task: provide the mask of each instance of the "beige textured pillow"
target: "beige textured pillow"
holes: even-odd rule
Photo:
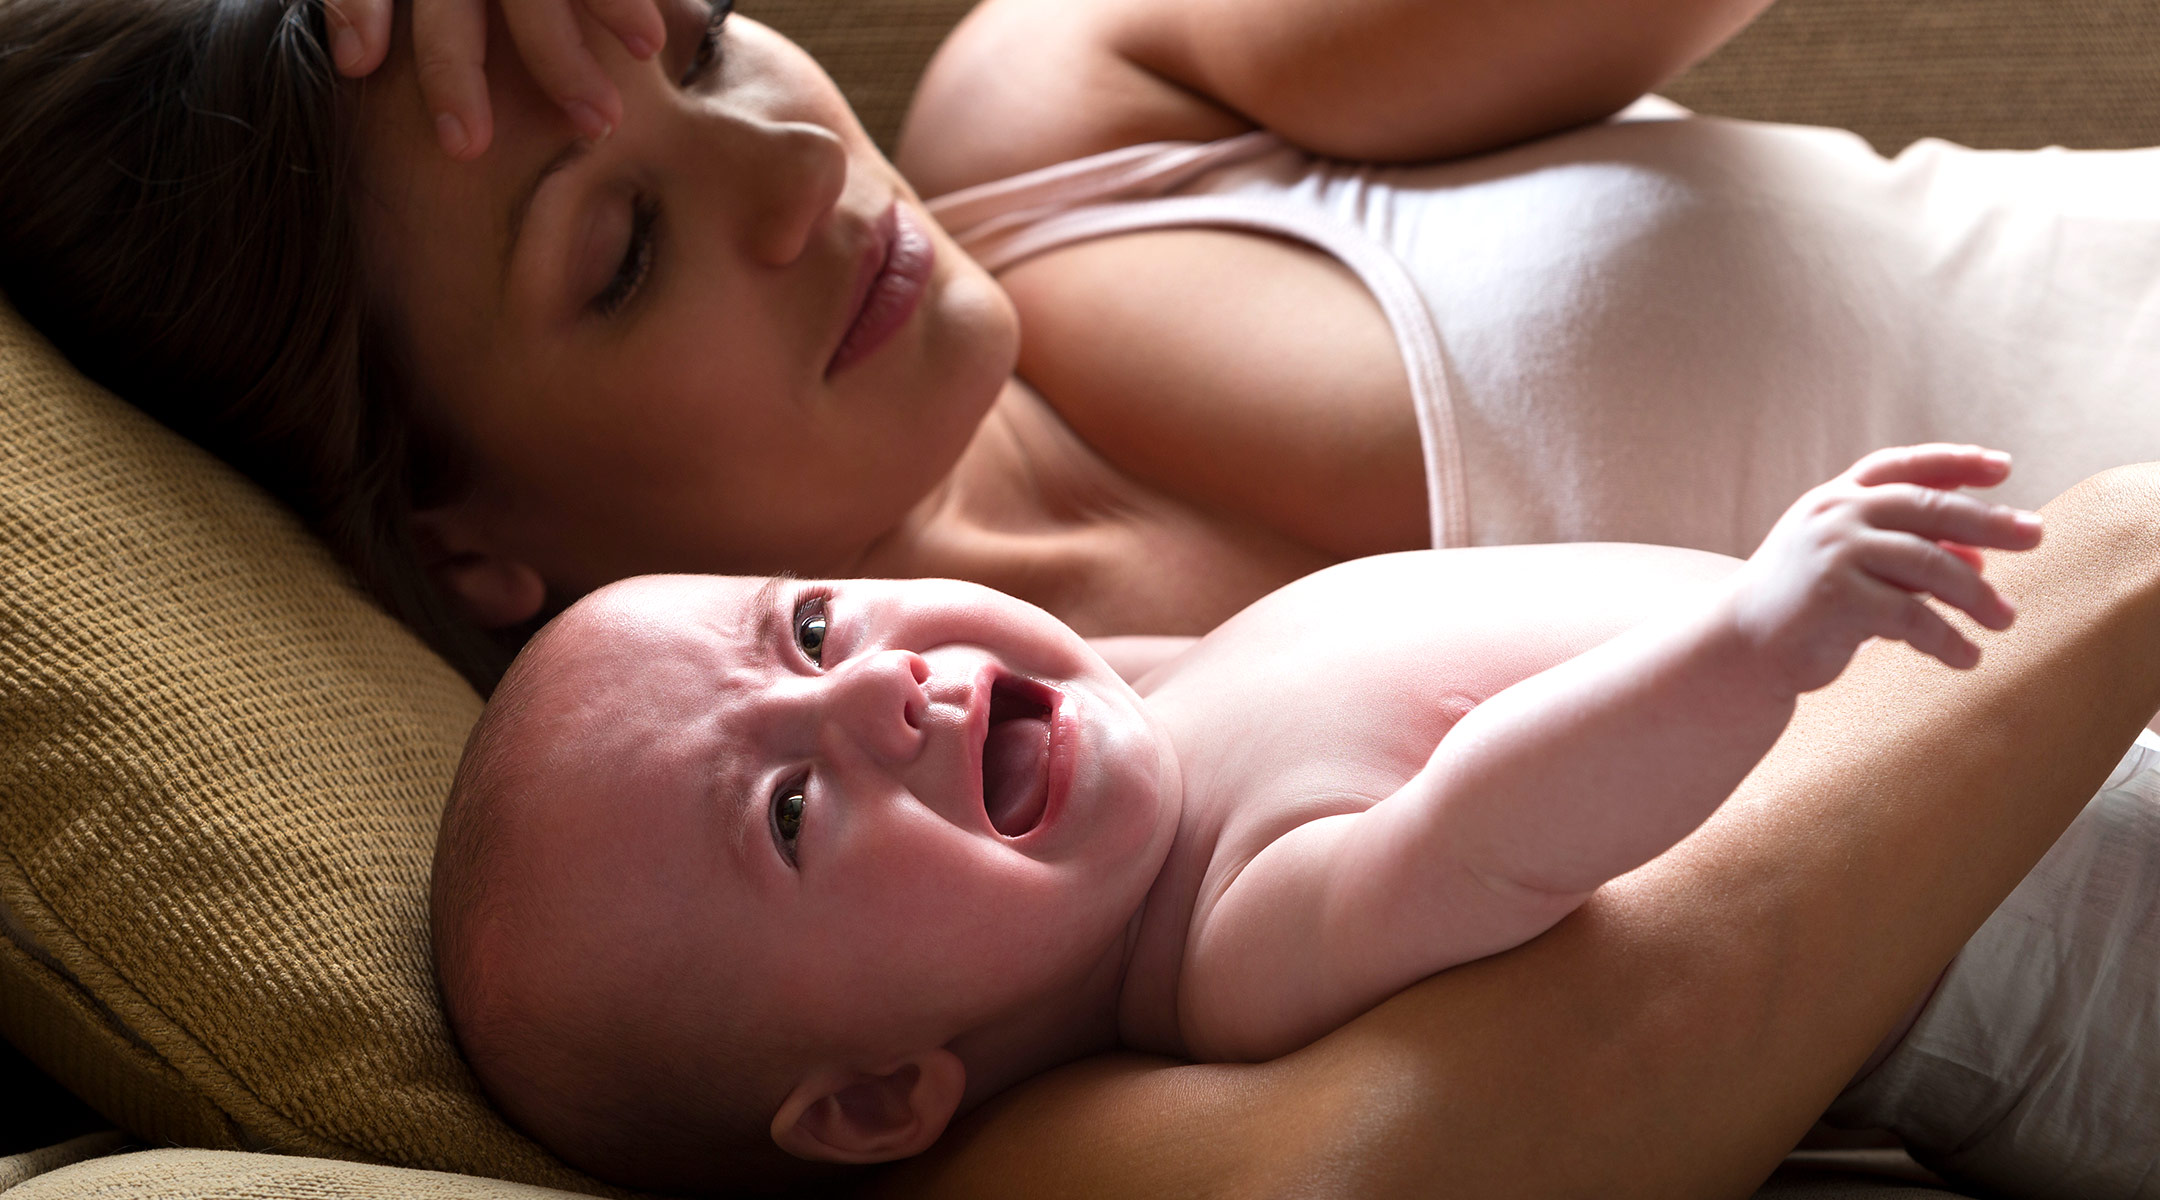
[[[8,1193],[9,1200],[253,1200],[568,1200],[564,1192],[476,1177],[324,1160],[198,1150],[153,1150],[91,1160],[40,1175]]]
[[[2160,145],[2160,0],[1936,0],[1899,4],[1883,0],[1781,0],[1739,37],[1662,92],[1703,112],[1854,129],[1887,154],[1930,135],[1982,148],[2025,148],[2056,144],[2096,149]]]
[[[0,308],[0,910],[0,1028],[39,1065],[125,1128],[151,1141],[368,1159],[576,1188],[587,1182],[508,1128],[485,1104],[451,1044],[432,987],[426,931],[427,876],[440,800],[479,702],[467,684],[366,599],[288,512],[220,464],[85,381],[10,311]]]
[[[920,73],[941,40],[977,0],[742,0],[739,10],[784,32],[812,53],[845,92],[867,129],[888,154],[892,152],[904,111]]]

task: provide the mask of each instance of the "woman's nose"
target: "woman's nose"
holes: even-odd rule
[[[853,742],[874,758],[894,766],[910,762],[921,752],[925,738],[921,723],[930,703],[922,685],[930,678],[928,664],[917,654],[902,649],[877,652],[845,662],[830,678],[831,695],[827,712],[827,727]]]
[[[778,121],[752,117],[744,132],[756,150],[737,185],[744,188],[746,250],[758,261],[777,266],[794,262],[812,243],[813,235],[834,211],[845,187],[848,167],[847,149],[838,135],[824,126],[804,121]]]

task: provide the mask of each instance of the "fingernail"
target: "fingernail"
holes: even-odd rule
[[[566,102],[564,109],[576,129],[585,136],[594,140],[605,140],[612,132],[612,125],[593,107],[581,101]]]
[[[356,66],[362,55],[361,39],[355,30],[350,27],[340,27],[332,35],[332,49],[334,61],[341,71],[350,71]]]
[[[2020,511],[2014,516],[2015,524],[2022,531],[2030,532],[2039,530],[2042,526],[2042,518],[2040,514],[2032,512]]]
[[[462,122],[454,114],[445,112],[437,115],[435,121],[439,139],[444,149],[454,157],[461,156],[469,145],[469,136]]]
[[[626,48],[637,59],[647,59],[657,52],[658,47],[640,35],[632,35],[622,39]]]

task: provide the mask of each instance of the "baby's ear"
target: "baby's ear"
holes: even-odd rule
[[[955,1114],[965,1093],[965,1068],[960,1059],[948,1050],[936,1048],[895,1059],[874,1072],[825,1067],[813,1069],[785,1098],[770,1127],[774,1142],[785,1151],[803,1159],[849,1163],[886,1162],[918,1154],[933,1144]]]

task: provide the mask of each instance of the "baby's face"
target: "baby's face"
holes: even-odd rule
[[[665,994],[669,1020],[698,1023],[719,1013],[799,1049],[869,1056],[929,1047],[1022,1012],[1122,943],[1169,847],[1180,801],[1171,743],[1136,696],[1076,634],[1041,610],[988,589],[951,581],[804,582],[666,575],[629,580],[588,596],[549,628],[525,726],[518,850],[561,913],[564,961],[616,964],[630,995]]]

